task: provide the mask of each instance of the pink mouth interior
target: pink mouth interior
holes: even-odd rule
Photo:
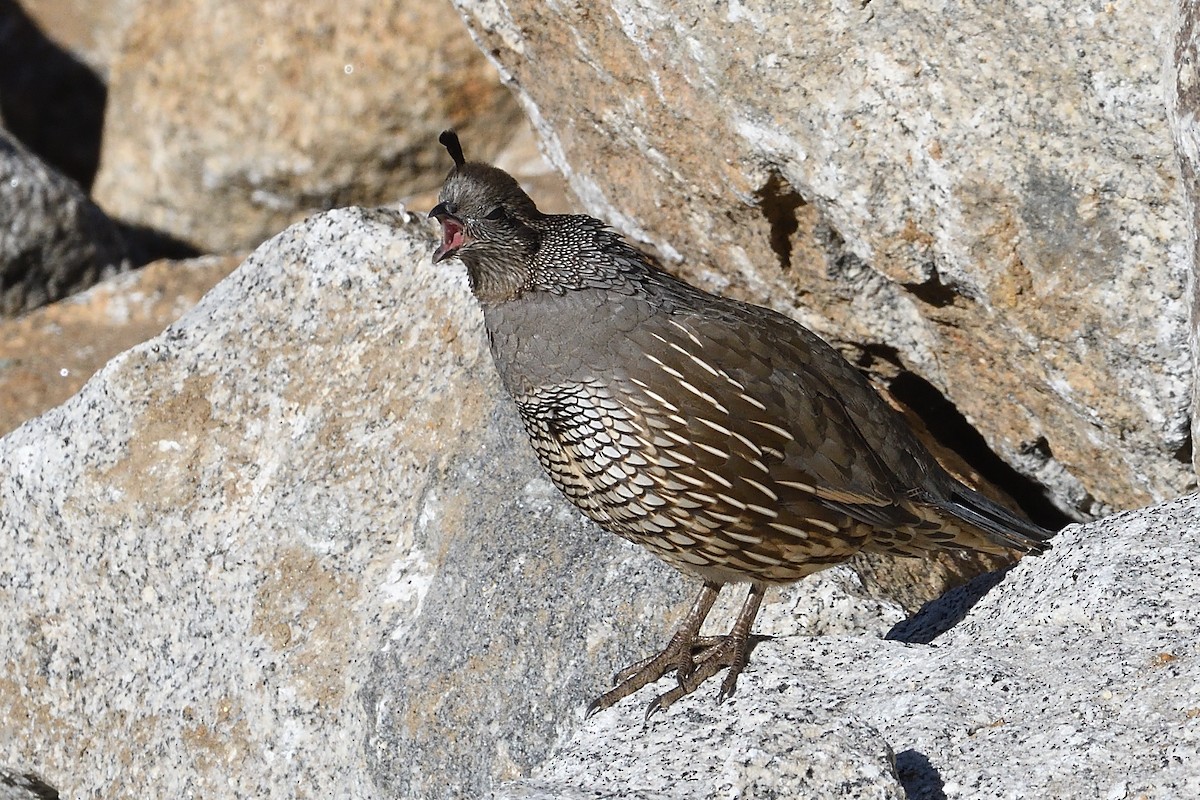
[[[442,223],[443,242],[440,251],[443,254],[450,254],[462,247],[465,242],[463,226],[458,222],[451,218],[443,218]]]

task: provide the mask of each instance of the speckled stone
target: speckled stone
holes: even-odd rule
[[[1174,4],[1173,30],[1174,40],[1168,45],[1168,87],[1166,97],[1180,168],[1187,210],[1191,268],[1190,291],[1195,298],[1197,290],[1197,277],[1200,273],[1200,7],[1188,0],[1178,0]],[[1192,420],[1193,442],[1200,438],[1200,381],[1194,381],[1192,388]],[[1200,363],[1200,314],[1192,313],[1191,350],[1193,365]],[[1192,465],[1200,472],[1200,448],[1193,448]]]
[[[895,773],[893,754],[880,734],[860,719],[794,706],[780,708],[775,693],[756,693],[736,704],[692,703],[684,713],[639,725],[637,714],[608,714],[587,729],[588,750],[552,759],[535,777],[502,786],[494,795],[497,800],[596,800],[618,797],[634,800],[687,800],[734,798],[765,800],[856,798],[863,800],[902,800],[906,797]]]
[[[1085,0],[1066,13],[1056,1],[1016,0],[1004,8],[960,0],[710,2],[646,0],[548,4],[531,0],[455,0],[475,36],[516,92],[552,158],[589,212],[655,247],[677,270],[705,286],[779,308],[840,344],[885,382],[900,372],[917,373],[953,403],[1005,461],[1049,488],[1052,501],[1081,519],[1170,499],[1196,486],[1190,458],[1193,367],[1189,354],[1187,211],[1164,100],[1163,65],[1172,40],[1170,3]]]
[[[660,765],[655,748],[677,736],[691,742],[698,724],[708,732],[704,747],[685,747],[697,766],[680,798],[810,796],[801,777],[792,777],[793,793],[729,795],[715,790],[725,779],[720,754],[752,750],[740,724],[753,731],[766,707],[777,717],[806,713],[833,732],[861,725],[895,752],[895,774],[908,800],[973,800],[977,798],[1200,797],[1200,565],[1200,496],[1194,495],[1156,507],[1126,513],[1062,532],[1049,555],[1025,559],[980,600],[978,590],[964,613],[963,593],[930,605],[923,614],[935,625],[966,615],[965,621],[929,644],[844,637],[783,637],[760,643],[735,695],[711,721],[711,698],[692,694],[644,729],[641,719],[618,707],[598,714],[529,780],[500,790],[498,797],[599,797],[592,787],[602,786],[606,775],[621,775],[624,784],[666,792],[680,783],[678,764]],[[881,771],[876,790],[890,789],[892,778]],[[637,694],[646,703],[667,681]],[[772,742],[773,723],[766,723],[763,734]]]
[[[498,781],[525,776],[579,726],[586,703],[605,688],[613,671],[661,646],[696,588],[641,549],[595,528],[561,498],[540,470],[489,360],[478,312],[460,267],[431,265],[432,225],[401,213],[347,209],[316,216],[272,239],[162,334],[116,357],[65,403],[0,439],[0,603],[0,751],[13,774],[36,773],[66,797],[480,797]],[[880,638],[903,614],[895,604],[874,599],[851,570],[837,568],[768,599],[758,629],[782,635],[824,631]],[[715,614],[714,627],[728,624],[741,592],[729,592]]]

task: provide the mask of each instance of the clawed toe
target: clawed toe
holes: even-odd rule
[[[609,707],[670,672],[676,673],[677,685],[651,702],[646,711],[646,718],[666,709],[679,699],[689,694],[722,669],[728,669],[718,696],[718,703],[728,699],[735,692],[737,679],[747,662],[749,653],[749,632],[760,607],[764,589],[753,585],[730,633],[725,636],[698,636],[698,632],[720,589],[719,585],[706,583],[692,608],[664,650],[650,658],[644,659],[618,672],[614,679],[616,686],[589,704],[586,717]]]

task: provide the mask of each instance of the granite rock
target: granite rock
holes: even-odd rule
[[[0,604],[6,610],[0,637],[0,749],[14,774],[36,773],[64,796],[477,796],[502,779],[523,777],[579,724],[586,701],[602,691],[614,670],[660,645],[696,589],[647,553],[586,523],[541,473],[490,364],[477,308],[460,269],[428,263],[435,242],[429,224],[400,212],[343,210],[315,217],[275,237],[161,335],[114,358],[69,401],[0,438]],[[838,567],[769,599],[759,629],[881,636],[904,615],[896,604],[874,598],[850,569]],[[730,592],[712,623],[727,626],[740,597]],[[864,735],[862,758],[878,756]]]
[[[1174,40],[1169,49],[1170,79],[1166,96],[1182,177],[1182,184],[1186,198],[1191,270],[1188,291],[1191,301],[1191,354],[1193,364],[1200,364],[1200,315],[1198,311],[1196,275],[1200,272],[1200,9],[1195,4],[1181,0],[1175,4]],[[1193,383],[1192,441],[1200,437],[1200,380]],[[1193,466],[1200,472],[1200,449],[1192,449]]]
[[[647,692],[585,722],[581,712],[619,667],[659,646],[696,589],[644,551],[588,524],[542,476],[489,362],[479,315],[460,268],[428,263],[435,242],[429,224],[400,211],[347,209],[316,216],[269,241],[163,334],[116,357],[67,402],[0,438],[0,607],[0,746],[9,775],[34,775],[64,796],[232,796],[448,797],[592,791],[588,783],[604,740],[619,750],[607,762],[629,788],[664,785],[675,773],[638,778],[636,756],[674,740],[691,742],[671,763],[695,762],[696,772],[675,796],[717,788],[763,797],[855,790],[863,797],[979,796],[971,787],[1045,786],[1056,756],[1083,770],[1070,786],[1099,787],[1123,769],[1129,787],[1188,787],[1188,772],[1169,760],[1191,747],[1194,665],[1196,500],[1067,531],[1049,556],[1022,561],[981,603],[966,609],[997,577],[953,595],[912,621],[849,565],[828,570],[768,598],[756,630],[763,638],[732,702],[718,707],[708,686],[640,729]],[[722,596],[710,630],[728,625],[741,592]],[[1160,776],[1147,773],[1149,747],[1166,759]]]
[[[790,743],[826,737],[838,743],[831,753],[813,753],[814,767],[825,770],[837,756],[870,772],[873,782],[839,796],[891,796],[898,781],[907,800],[1020,797],[1200,797],[1200,652],[1195,636],[1200,621],[1200,496],[1196,495],[1064,530],[1048,555],[1024,560],[999,581],[994,579],[931,604],[923,613],[925,626],[944,629],[965,615],[964,621],[928,644],[915,634],[922,620],[896,627],[891,640],[783,635],[759,644],[733,698],[719,708],[701,691],[646,722],[622,706],[599,713],[528,778],[499,787],[497,798],[617,797],[609,776],[620,776],[620,785],[645,787],[647,797],[817,797],[806,776],[784,764],[770,793],[729,794],[728,766],[805,751],[788,749],[775,720],[796,719]],[[689,743],[673,762],[657,758],[675,740]],[[878,757],[887,747],[895,754],[893,774]],[[644,689],[635,698],[647,703],[664,683]]]
[[[242,3],[231,0],[170,0],[140,5],[112,66],[100,168],[94,191],[98,203],[123,219],[158,230],[210,252],[252,247],[311,211],[353,204],[380,204],[440,183],[447,167],[434,144],[439,130],[456,125],[475,143],[478,157],[492,157],[509,139],[520,117],[519,108],[465,32],[451,7],[438,0],[326,1],[297,6],[289,2]]]
[[[76,183],[48,166],[4,130],[0,128],[0,315],[16,315],[90,286],[102,278],[129,267],[128,247],[121,229],[87,197]]]
[[[764,800],[859,798],[863,800],[903,800],[906,796],[895,772],[894,755],[878,732],[858,718],[795,707],[779,708],[775,694],[762,693],[739,705],[736,712],[710,702],[693,706],[664,725],[642,724],[636,714],[605,715],[604,720],[587,726],[588,752],[555,757],[539,770],[539,777],[513,782],[496,790],[495,800],[594,800],[617,797],[635,800],[690,800],[729,798]]]
[[[241,262],[233,257],[211,256],[183,261],[157,261],[139,269],[118,274],[82,292],[12,319],[0,319],[0,436],[71,397],[108,359],[157,334],[197,303],[200,297]]]
[[[1172,17],[1159,2],[1085,2],[1066,14],[1060,4],[1022,0],[998,15],[993,7],[969,2],[741,2],[726,4],[624,0],[587,4],[457,0],[472,33],[517,93],[551,157],[590,213],[651,244],[680,272],[705,285],[789,312],[840,346],[916,406],[933,393],[946,397],[1003,460],[1047,488],[1060,511],[1077,519],[1175,497],[1195,485],[1191,454],[1187,215],[1162,92],[1163,61],[1170,46]]]

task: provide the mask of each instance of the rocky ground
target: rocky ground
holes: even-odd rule
[[[248,10],[230,1],[0,3],[0,375],[0,604],[0,798],[108,796],[568,797],[1187,797],[1200,794],[1196,636],[1198,513],[1191,443],[1190,275],[1196,257],[1198,132],[1195,12],[1138,3],[1061,13],[1032,1],[1002,21],[965,4],[933,12],[903,3],[712,8],[614,2],[593,11],[527,3],[359,3]],[[457,125],[469,153],[516,173],[545,210],[599,214],[701,285],[776,307],[818,329],[888,390],[952,469],[1050,525],[1105,516],[1064,530],[1050,553],[986,575],[911,614],[943,591],[1001,563],[979,559],[855,560],[770,597],[756,629],[763,637],[732,701],[717,706],[713,685],[645,722],[651,688],[586,721],[581,712],[618,667],[657,648],[695,589],[648,555],[585,522],[542,477],[488,361],[477,311],[455,264],[432,265],[428,210],[448,163],[435,134]],[[739,599],[728,592],[711,624],[726,625]]]
[[[694,590],[649,555],[585,523],[541,475],[491,369],[472,301],[460,274],[428,263],[432,241],[423,223],[402,213],[345,210],[319,216],[272,239],[166,332],[118,356],[67,402],[0,440],[0,535],[11,544],[0,577],[7,617],[0,649],[9,654],[0,719],[13,760],[68,796],[134,793],[257,795],[298,785],[336,796],[460,797],[728,796],[789,797],[1185,796],[1197,788],[1196,571],[1197,501],[1192,498],[1066,530],[1052,551],[945,598],[908,623],[899,604],[878,599],[852,569],[832,569],[771,598],[758,630],[765,635],[735,699],[718,707],[707,688],[648,724],[641,720],[650,689],[585,723],[581,711],[614,669],[657,645]]]

